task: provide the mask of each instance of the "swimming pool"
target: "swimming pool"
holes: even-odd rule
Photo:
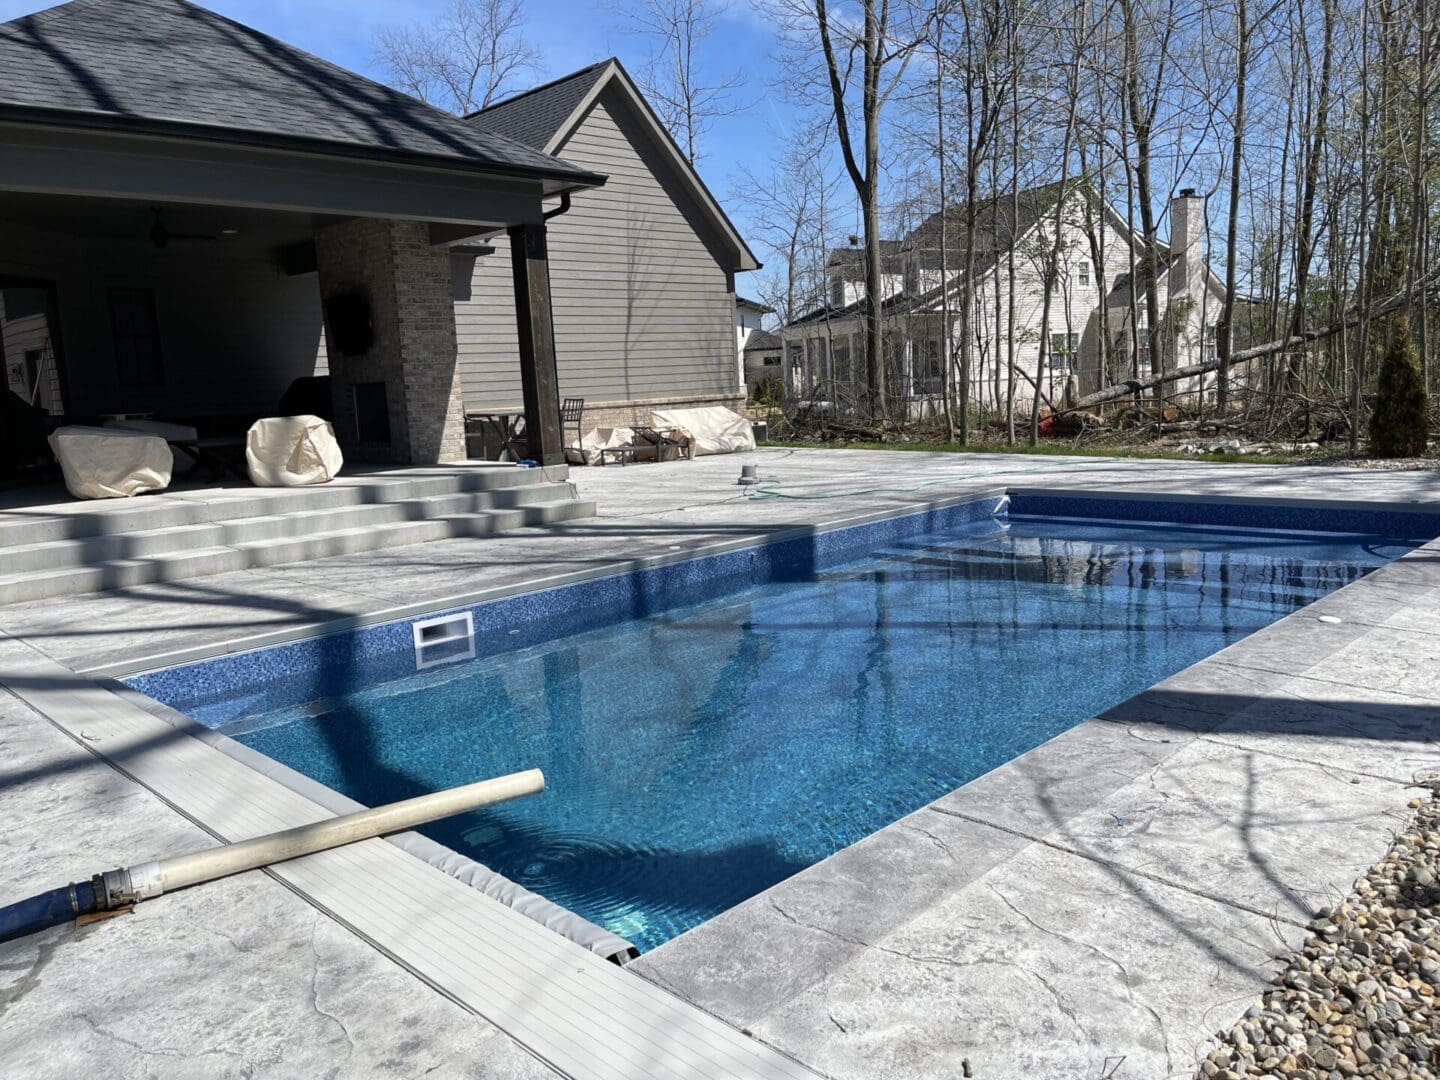
[[[1415,542],[1381,537],[1005,513],[994,499],[904,526],[873,527],[859,558],[840,538],[810,541],[805,559],[753,550],[714,557],[723,572],[705,573],[692,562],[669,568],[664,603],[633,582],[608,579],[508,602],[511,616],[479,617],[482,656],[455,665],[399,674],[391,652],[357,634],[306,642],[308,668],[255,653],[133,678],[130,683],[323,784],[370,805],[521,768],[542,767],[548,780],[545,794],[428,827],[425,833],[647,950],[1410,549]],[[539,605],[544,617],[514,619]]]

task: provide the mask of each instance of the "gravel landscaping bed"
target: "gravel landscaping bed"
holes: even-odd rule
[[[1383,859],[1358,882],[1352,894],[1332,908],[1320,910],[1301,949],[1289,955],[1272,988],[1230,1030],[1218,1032],[1219,1047],[1210,1052],[1196,1073],[1197,1080],[1263,1077],[1333,1080],[1357,1076],[1412,1080],[1440,1077],[1440,887],[1440,780],[1430,780],[1431,796],[1411,802],[1414,814]]]

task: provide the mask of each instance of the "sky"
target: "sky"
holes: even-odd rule
[[[701,64],[716,77],[736,72],[744,82],[735,93],[736,114],[716,119],[702,146],[701,176],[745,235],[748,216],[734,194],[741,162],[763,172],[771,134],[785,132],[796,116],[770,87],[775,36],[749,0],[732,0],[705,43]],[[372,56],[371,39],[378,28],[434,20],[447,0],[203,0],[204,6],[345,67],[379,80],[385,77]],[[645,40],[620,29],[620,20],[606,0],[525,0],[529,39],[542,51],[542,71],[533,78],[534,85],[616,55],[634,73],[642,66],[649,47]],[[41,0],[0,0],[0,22],[52,6]],[[741,275],[736,287],[744,293],[749,275]]]

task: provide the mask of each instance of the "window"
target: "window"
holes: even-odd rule
[[[1050,362],[1053,371],[1070,371],[1074,364],[1078,350],[1079,336],[1076,332],[1069,333],[1051,333]]]
[[[117,288],[110,290],[109,297],[119,384],[126,387],[163,386],[164,378],[153,288]]]
[[[831,306],[838,307],[844,306],[845,302],[845,281],[841,278],[837,277],[832,283],[831,288]]]
[[[768,355],[763,357],[762,366],[779,366],[781,363],[781,357],[777,355]]]
[[[1204,335],[1203,358],[1204,362],[1209,363],[1214,362],[1217,358],[1216,326],[1205,327]]]
[[[941,340],[933,338],[922,341],[915,341],[913,348],[913,361],[914,393],[921,394],[939,393],[943,369]]]
[[[1082,286],[1088,286],[1091,284],[1090,271],[1090,265],[1089,261],[1083,259],[1079,261],[1077,269],[1077,276],[1078,284]]]
[[[928,339],[925,344],[923,378],[930,380],[937,380],[941,378],[942,371],[941,342],[937,339]]]

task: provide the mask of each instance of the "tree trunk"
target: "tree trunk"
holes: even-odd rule
[[[1222,415],[1227,411],[1229,402],[1230,362],[1234,339],[1234,318],[1237,289],[1237,256],[1240,196],[1245,129],[1245,116],[1251,28],[1248,19],[1247,0],[1236,0],[1236,24],[1237,32],[1235,102],[1226,235],[1224,298],[1216,332],[1216,349],[1218,364],[1217,389],[1217,408]]]

